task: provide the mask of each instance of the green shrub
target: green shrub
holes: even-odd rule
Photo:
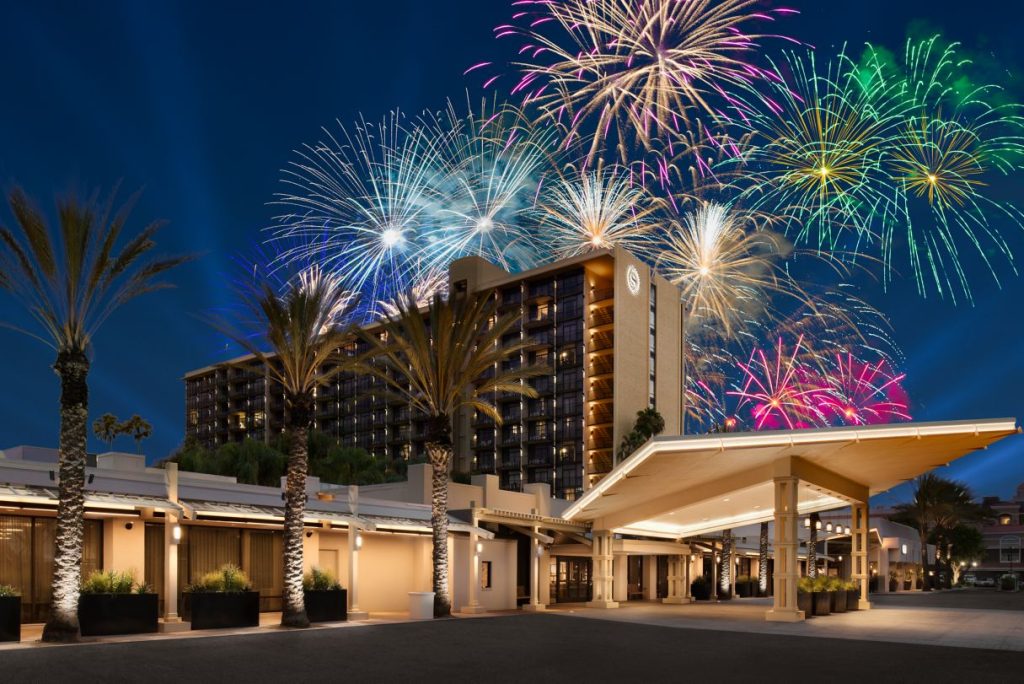
[[[1005,574],[1000,577],[1000,589],[1004,591],[1014,591],[1016,588],[1016,577],[1012,574]]]
[[[829,590],[830,578],[819,573],[812,581],[813,585],[813,592],[823,592]]]
[[[10,585],[0,585],[0,597],[16,597],[20,596],[20,592],[14,587]]]
[[[303,579],[303,588],[307,591],[318,591],[339,590],[343,587],[334,577],[330,572],[313,567],[310,572],[305,575]]]
[[[850,579],[852,580],[843,581],[844,587],[847,591],[852,591],[857,592],[860,588],[860,584],[858,581]]]
[[[812,593],[816,590],[814,589],[815,582],[812,578],[804,576],[800,578],[798,582],[797,588],[799,593]]]
[[[239,593],[251,590],[251,584],[245,573],[239,568],[232,564],[226,564],[219,569],[205,574],[196,582],[189,586],[188,591],[195,593]]]
[[[691,583],[690,587],[693,598],[697,600],[708,600],[711,595],[711,585],[709,581],[705,576],[702,575],[695,578]]]
[[[748,575],[741,575],[736,578],[736,584],[743,584],[751,582],[751,577]]]
[[[834,577],[827,577],[825,586],[827,591],[842,591],[846,589],[846,581],[840,578],[832,576]]]
[[[135,585],[134,576],[128,572],[106,571],[95,571],[82,583],[81,592],[87,594],[131,594]]]

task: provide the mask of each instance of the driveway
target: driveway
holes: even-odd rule
[[[462,681],[517,682],[728,681],[753,682],[792,681],[813,672],[813,679],[834,682],[897,681],[904,682],[959,682],[1016,681],[1020,675],[1021,654],[1002,651],[970,650],[928,646],[665,627],[554,614],[530,614],[307,631],[275,631],[236,636],[63,646],[44,646],[4,652],[0,657],[3,682],[287,682],[326,681],[385,682],[441,682]]]

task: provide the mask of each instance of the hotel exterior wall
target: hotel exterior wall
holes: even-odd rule
[[[656,291],[656,388],[656,407],[666,422],[663,434],[681,434],[682,389],[687,385],[683,376],[682,352],[683,348],[683,312],[679,289],[660,277],[654,275],[653,280]]]
[[[615,347],[614,366],[615,379],[614,388],[613,434],[614,462],[618,461],[618,448],[623,438],[633,427],[637,411],[649,406],[649,363],[648,334],[650,271],[644,264],[621,248],[615,250],[614,288],[614,322]],[[633,268],[639,278],[639,287],[636,293],[631,292],[626,279]]]
[[[489,562],[491,566],[491,586],[487,588],[478,585],[476,597],[479,604],[489,611],[512,610],[516,608],[516,544],[513,539],[480,540],[482,550],[475,562],[482,564]],[[472,560],[470,556],[476,552],[470,545],[470,538],[459,537],[452,540],[451,546],[453,553],[450,559],[451,582],[454,589],[452,593],[454,610],[459,611],[468,604],[469,570]]]

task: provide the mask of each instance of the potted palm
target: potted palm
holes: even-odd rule
[[[711,589],[708,579],[704,576],[699,576],[691,582],[691,594],[694,599],[700,601],[705,601],[710,599]]]
[[[830,579],[820,574],[812,580],[813,614],[817,616],[826,616],[830,614],[831,601],[828,588]]]
[[[844,613],[847,609],[847,599],[846,582],[838,577],[829,577],[827,580],[827,587],[830,604],[830,613]]]
[[[229,564],[203,576],[200,580],[190,585],[185,594],[184,614],[194,630],[206,629],[259,626],[259,591],[251,591],[251,584],[243,571],[234,565]]]
[[[7,641],[20,641],[21,607],[21,597],[17,589],[8,585],[0,585],[0,642]]]
[[[799,610],[803,612],[805,617],[810,617],[814,614],[813,609],[813,580],[808,577],[801,577],[798,583],[797,604]]]
[[[345,621],[347,617],[347,592],[331,574],[318,568],[314,567],[303,578],[304,601],[306,613],[310,622],[324,622]]]
[[[860,590],[860,583],[854,580],[850,580],[845,583],[846,587],[847,610],[849,611],[858,610],[859,606]]]
[[[82,583],[78,611],[78,617],[82,636],[97,636],[156,632],[158,625],[158,596],[146,584],[137,584],[130,573],[111,571],[95,571]]]

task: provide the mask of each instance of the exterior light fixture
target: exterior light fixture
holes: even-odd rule
[[[838,556],[838,561],[841,562],[843,561],[843,556],[841,555]]]
[[[355,537],[355,546],[356,550],[361,550],[363,543],[363,539],[361,534],[357,533]]]
[[[483,549],[483,547],[482,543],[478,541],[476,544],[476,553],[478,554],[482,553]]]
[[[979,567],[978,566],[978,562],[973,560],[971,564],[973,568]]]
[[[537,552],[536,554],[539,559],[543,554],[544,550],[544,549],[541,545],[537,545]]]
[[[811,522],[810,518],[805,518],[804,521],[804,527],[806,528],[810,528],[811,524]]]
[[[826,531],[828,532],[832,532],[833,528],[833,525],[831,521],[826,524]]]
[[[817,530],[821,530],[822,528],[822,524],[820,520],[816,520],[815,523],[815,529]]]
[[[908,553],[908,548],[907,544],[902,544],[901,549],[902,554],[905,555]]]
[[[180,525],[176,524],[171,528],[171,544],[179,544],[181,540],[182,534],[182,530]]]

